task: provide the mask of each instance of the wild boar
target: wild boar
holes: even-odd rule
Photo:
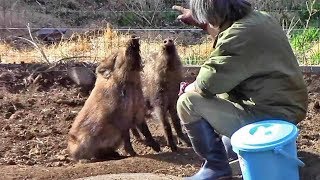
[[[145,103],[143,99],[143,95],[141,83],[141,77],[140,73],[142,69],[140,51],[139,37],[133,36],[128,41],[125,48],[119,50],[114,52],[102,61],[96,69],[97,79],[94,87],[91,93],[80,112],[78,114],[69,132],[68,149],[71,155],[75,160],[86,159],[95,159],[100,160],[109,159],[113,156],[118,156],[117,149],[124,140],[124,148],[127,153],[132,156],[136,154],[131,145],[130,138],[129,129],[136,126],[146,137],[148,143],[155,151],[160,151],[160,145],[154,141],[145,122]]]
[[[151,57],[146,59],[144,68],[143,73],[143,90],[146,102],[146,105],[150,112],[151,110],[155,116],[155,118],[160,120],[163,126],[167,143],[173,152],[177,150],[177,146],[173,139],[173,135],[170,123],[167,115],[170,115],[172,122],[174,128],[176,132],[179,139],[183,142],[189,146],[191,145],[189,139],[183,134],[182,129],[179,118],[177,115],[176,107],[176,103],[178,99],[178,94],[180,86],[180,82],[182,81],[182,64],[174,43],[172,39],[165,39],[161,47],[160,51],[151,55]]]

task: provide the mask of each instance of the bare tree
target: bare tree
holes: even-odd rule
[[[306,5],[308,13],[308,18],[305,25],[305,28],[308,28],[309,26],[310,21],[313,15],[314,15],[320,10],[318,10],[314,8],[316,1],[317,0],[307,0],[306,3]]]
[[[161,8],[161,7],[163,4],[163,0],[134,0],[128,1],[124,0],[120,2],[125,6],[127,11],[133,12],[136,16],[149,25],[152,26],[156,13],[158,13]],[[152,15],[146,15],[145,11],[150,12],[152,12]]]

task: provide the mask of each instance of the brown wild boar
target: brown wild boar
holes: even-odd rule
[[[172,121],[173,126],[176,132],[179,139],[183,142],[189,146],[191,145],[189,139],[183,134],[180,122],[180,120],[177,115],[176,106],[180,84],[182,80],[182,65],[179,57],[176,50],[173,40],[169,39],[165,39],[161,48],[159,52],[154,54],[150,58],[145,61],[145,66],[143,72],[143,90],[147,106],[151,112],[152,111],[156,118],[160,120],[163,126],[167,143],[167,144],[171,149],[173,151],[177,151],[177,147],[174,141],[171,127],[169,121],[167,117],[168,112]]]
[[[112,158],[112,156],[120,156],[116,151],[123,140],[124,142],[124,149],[130,155],[136,155],[130,142],[129,128],[137,127],[146,138],[147,144],[151,146],[155,151],[160,151],[160,145],[154,141],[144,120],[145,112],[145,104],[143,97],[141,82],[141,77],[140,73],[142,69],[140,51],[139,38],[132,36],[128,41],[125,48],[113,53],[101,62],[96,69],[97,79],[93,90],[73,123],[69,133],[68,146],[69,153],[75,160],[86,159],[103,160]]]

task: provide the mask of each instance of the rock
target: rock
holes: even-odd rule
[[[60,161],[65,161],[67,159],[67,155],[57,155],[57,159]]]
[[[16,162],[10,159],[10,160],[7,161],[7,164],[10,165],[16,165]]]
[[[25,106],[21,103],[19,102],[14,102],[13,105],[14,103],[15,108],[19,109],[23,109],[24,107]]]
[[[52,165],[54,167],[59,167],[63,165],[63,163],[61,162],[53,162]]]
[[[69,121],[74,119],[76,117],[77,113],[71,113],[73,112],[70,113],[65,117],[65,121]]]
[[[320,102],[318,100],[314,105],[314,109],[315,109],[319,110],[320,108]]]
[[[37,148],[32,148],[29,152],[29,156],[36,155],[37,155],[41,154],[40,150]]]
[[[34,138],[36,136],[34,134],[29,131],[26,131],[25,136],[26,140],[30,140]]]
[[[12,114],[9,118],[10,120],[19,119],[21,118],[21,113],[16,113]]]
[[[28,162],[27,160],[25,164],[31,166],[35,164],[35,162],[28,160]]]
[[[29,106],[31,106],[35,104],[37,100],[35,98],[31,98],[26,101],[31,105]]]
[[[7,112],[11,113],[11,114],[15,113],[16,109],[15,110],[14,106],[10,106],[9,108],[8,106]]]
[[[27,127],[25,125],[21,124],[20,123],[17,127],[23,130],[23,129],[27,129]]]
[[[4,72],[0,74],[0,80],[5,82],[6,81],[12,81],[14,78],[14,74],[10,72]]]
[[[3,129],[4,131],[8,131],[12,129],[11,128],[9,125],[6,125]]]
[[[36,33],[36,36],[40,39],[48,43],[50,43],[59,42],[64,34],[68,31],[67,30],[66,28],[41,28],[43,29],[39,29]]]
[[[67,73],[70,79],[76,84],[83,87],[93,87],[96,78],[94,72],[92,72],[89,68],[83,67],[73,67],[69,69]]]
[[[6,113],[5,114],[5,119],[9,119],[11,117],[12,113],[8,112]]]

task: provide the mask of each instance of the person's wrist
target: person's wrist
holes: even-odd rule
[[[198,25],[200,26],[199,27],[205,31],[207,31],[208,27],[207,29],[208,25],[207,23],[202,23]]]
[[[178,95],[180,96],[181,95],[184,93],[185,93],[185,91],[186,87],[190,84],[186,82],[181,82],[180,85],[180,90]]]

